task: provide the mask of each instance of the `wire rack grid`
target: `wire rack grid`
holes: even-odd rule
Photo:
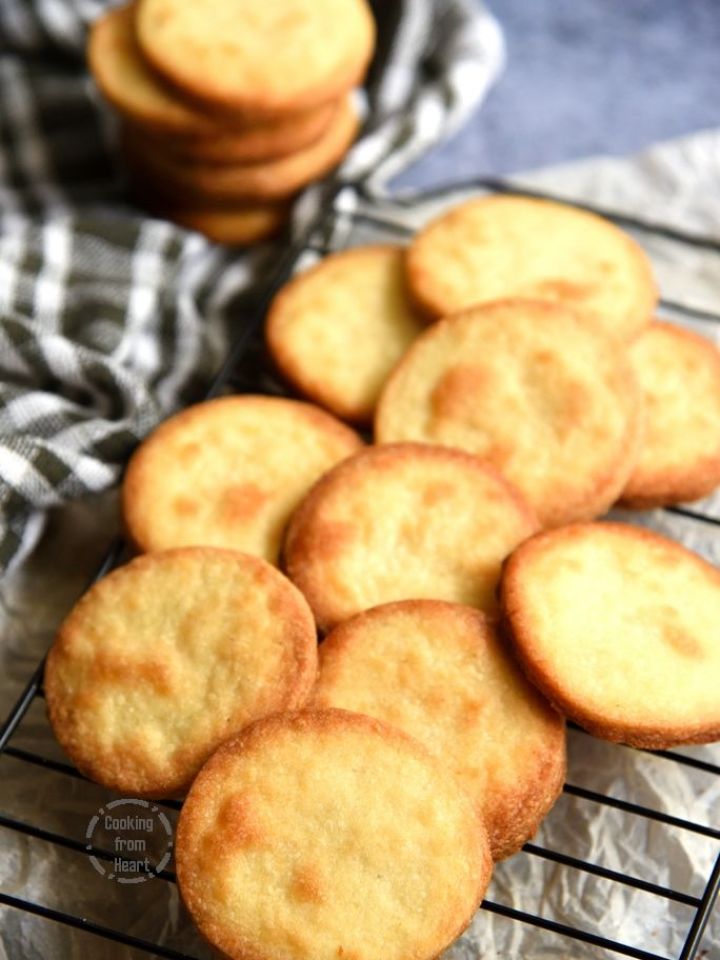
[[[715,826],[570,782],[564,785],[564,795],[581,803],[616,809],[632,817],[697,836],[718,850],[701,890],[692,893],[605,866],[568,849],[556,849],[541,843],[527,843],[519,857],[539,858],[564,870],[579,871],[612,884],[621,884],[668,903],[680,904],[687,910],[680,951],[671,957],[620,939],[609,931],[568,925],[532,909],[525,910],[486,898],[481,908],[510,921],[536,928],[539,936],[552,935],[568,948],[573,941],[591,945],[603,956],[624,956],[644,960],[694,960],[720,888],[720,831]],[[559,199],[532,191],[522,190],[504,181],[486,178],[425,192],[409,200],[396,200],[398,216],[379,211],[368,197],[349,210],[338,203],[346,188],[336,183],[327,212],[281,258],[262,296],[257,299],[224,365],[207,393],[208,398],[230,391],[285,392],[264,363],[261,332],[267,305],[279,286],[307,259],[322,256],[338,247],[338,228],[345,239],[339,245],[356,245],[363,242],[363,230],[403,242],[412,233],[401,213],[411,203],[424,202],[469,192],[510,192]],[[104,923],[0,890],[0,905],[79,930],[136,950],[138,955],[149,954],[173,960],[197,960],[198,954],[185,952],[152,939],[134,936]],[[38,665],[0,728],[0,761],[30,766],[40,778],[51,773],[80,781],[84,779],[73,766],[15,744],[15,739],[30,708],[42,699],[43,660]],[[51,830],[0,812],[0,827],[78,856],[112,860],[112,851],[87,846],[83,837]],[[580,204],[605,216],[634,233],[641,241],[657,239],[704,249],[720,258],[720,242],[657,224]],[[672,318],[694,325],[720,324],[720,313],[683,302],[663,300],[660,309]],[[653,756],[714,778],[720,776],[720,766],[703,757],[676,751],[655,751]],[[704,524],[720,544],[720,515],[694,506],[668,508],[668,512],[690,524]],[[97,580],[123,559],[125,546],[117,540],[92,579]],[[157,882],[175,884],[173,870],[163,870]],[[180,810],[180,802],[158,801],[165,809]]]

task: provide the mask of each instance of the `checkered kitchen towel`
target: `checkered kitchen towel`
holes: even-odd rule
[[[99,99],[83,65],[86,27],[107,6],[103,0],[0,0],[0,571],[19,562],[36,540],[46,508],[113,485],[135,443],[169,412],[197,397],[221,359],[234,326],[242,322],[242,301],[262,278],[273,252],[267,250],[238,254],[166,222],[144,217],[127,202],[122,173],[115,163],[113,119]],[[457,127],[482,98],[502,64],[502,40],[495,22],[476,0],[376,0],[380,45],[369,81],[369,114],[365,133],[340,170],[343,180],[361,180],[378,193],[385,181]],[[298,207],[295,225],[299,229],[322,206],[323,190],[315,187]]]

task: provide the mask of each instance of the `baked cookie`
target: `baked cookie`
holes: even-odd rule
[[[221,209],[207,208],[188,208],[165,203],[158,203],[149,190],[143,190],[142,185],[137,185],[136,195],[139,202],[155,216],[173,221],[183,227],[201,233],[214,242],[234,246],[246,246],[260,243],[276,235],[288,220],[288,205],[276,205],[233,207]]]
[[[720,738],[720,571],[684,547],[648,530],[619,523],[577,524],[536,536],[519,547],[507,561],[501,585],[502,613],[517,654],[530,679],[564,714],[598,737],[654,750],[682,743],[705,743]]]
[[[486,616],[471,608],[435,600],[407,600],[375,607],[337,626],[320,645],[320,675],[310,702],[310,708],[340,708],[372,716],[400,729],[419,740],[450,768],[475,804],[488,830],[492,856],[496,861],[515,853],[534,833],[560,793],[564,781],[566,754],[564,721],[528,682]]]
[[[131,170],[137,171],[163,198],[185,205],[206,205],[210,202],[233,201],[250,201],[261,202],[286,199],[311,182],[322,177],[339,164],[354,140],[359,126],[358,115],[350,99],[338,107],[328,127],[316,141],[303,149],[286,156],[262,162],[222,165],[192,161],[176,156],[144,137],[137,128],[125,128],[122,147]]]
[[[89,32],[87,54],[90,71],[104,96],[123,116],[135,122],[158,130],[209,136],[218,130],[218,123],[207,116],[207,112],[187,103],[162,84],[143,59],[138,48],[134,30],[135,4],[131,3],[110,10],[93,22]]]
[[[284,550],[284,562],[289,575],[308,599],[321,630],[328,630],[356,613],[389,601],[411,598],[439,598],[493,610],[501,563],[515,546],[538,529],[536,518],[516,490],[490,467],[464,452],[419,444],[400,444],[368,448],[331,470],[317,482],[291,519]]]
[[[139,550],[150,551],[196,544],[236,548],[275,562],[288,518],[315,480],[335,464],[363,446],[358,435],[325,412],[309,404],[277,397],[247,395],[225,397],[192,406],[165,421],[141,444],[129,462],[122,488],[122,511],[127,531]]]
[[[644,398],[645,426],[637,463],[622,493],[621,504],[643,509],[662,505],[695,500],[708,494],[720,483],[720,351],[707,339],[668,323],[655,322],[631,345],[630,356]]]
[[[210,944],[226,958],[264,960],[291,957],[295,960],[432,960],[467,927],[488,885],[491,869],[486,833],[468,798],[447,771],[415,740],[371,718],[336,710],[279,715],[259,722],[219,749],[199,774],[182,809],[177,830],[176,861],[179,890],[191,917]]]
[[[519,488],[545,527],[600,516],[614,503],[633,469],[639,438],[640,414],[639,390],[624,352],[610,339],[586,322],[586,317],[565,306],[544,301],[507,300],[475,307],[433,325],[415,341],[386,382],[375,415],[377,442],[420,441],[464,449],[488,461]]]
[[[270,353],[284,376],[303,394],[343,418],[361,422],[370,422],[381,387],[394,365],[424,326],[407,299],[404,270],[404,248],[392,245],[351,248],[328,256],[315,266],[292,279],[274,299],[267,318],[266,339]]]
[[[429,317],[437,318],[483,302],[510,297],[552,300],[579,308],[607,333],[629,340],[648,324],[658,297],[651,267],[643,251],[631,238],[606,220],[568,205],[514,196],[494,196],[469,200],[437,218],[417,234],[409,250],[407,263],[410,292]]]
[[[375,45],[375,24],[366,0],[192,0],[140,0],[136,21],[137,37],[144,56],[161,75],[188,96],[213,110],[242,112],[254,117],[283,115],[327,103],[362,82]]]
[[[262,560],[236,552],[206,548],[188,548],[139,557],[100,580],[82,597],[61,626],[47,660],[44,683],[49,718],[58,741],[81,772],[97,782],[126,795],[167,796],[183,791],[219,744],[260,716],[302,706],[314,682],[317,665],[317,645],[313,618],[303,597],[281,573]]]
[[[334,102],[309,111],[289,116],[287,120],[247,125],[228,131],[220,123],[212,134],[169,135],[166,131],[158,132],[142,126],[142,135],[154,149],[167,152],[191,163],[195,162],[222,165],[230,165],[238,163],[251,163],[274,159],[294,153],[312,144],[327,130],[338,107],[338,103]]]

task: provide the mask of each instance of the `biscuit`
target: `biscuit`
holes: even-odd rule
[[[122,148],[131,169],[140,173],[162,197],[186,205],[204,205],[210,202],[231,201],[268,201],[286,199],[311,182],[322,177],[339,164],[354,140],[359,126],[358,115],[349,98],[336,111],[328,127],[315,142],[301,150],[277,159],[253,163],[219,165],[180,158],[154,144],[135,128],[125,128]]]
[[[122,488],[122,511],[129,536],[142,552],[191,545],[207,545],[239,549],[275,563],[288,518],[315,480],[335,464],[363,446],[358,435],[326,413],[309,404],[277,397],[245,395],[220,398],[193,406],[166,420],[141,444],[129,462]]]
[[[242,112],[254,117],[275,117],[324,104],[362,82],[375,45],[375,24],[366,0],[192,0],[141,0],[137,9],[136,28],[141,51],[155,70],[175,87],[212,110]]]
[[[189,793],[179,819],[176,850],[177,879],[182,899],[203,936],[225,957],[240,960],[344,960],[432,960],[468,925],[489,882],[491,863],[485,831],[470,802],[449,773],[416,741],[376,720],[341,710],[282,714],[259,722],[219,749],[202,770]]]
[[[135,192],[139,202],[155,216],[173,221],[184,228],[201,233],[214,242],[233,246],[247,246],[262,242],[276,235],[288,220],[288,205],[276,205],[233,207],[221,209],[207,208],[187,208],[166,203],[158,203],[151,190],[145,190],[137,183]]]
[[[208,116],[207,111],[185,101],[162,83],[144,61],[138,47],[134,30],[135,3],[110,10],[93,23],[89,33],[88,58],[91,71],[103,95],[127,120],[142,127],[146,137],[160,138],[179,153],[213,162],[256,161],[284,155],[303,148],[318,138],[329,123],[336,106],[335,102],[290,115],[276,122],[249,122],[245,119],[228,117],[219,120]]]
[[[47,660],[44,683],[50,721],[58,741],[81,772],[93,780],[126,795],[163,796],[184,791],[216,746],[260,716],[303,705],[314,681],[318,664],[315,626],[304,598],[281,573],[260,559],[231,551],[203,548],[188,548],[139,557],[100,580],[83,596],[61,626]]]
[[[274,299],[267,318],[266,339],[271,354],[281,372],[301,393],[343,418],[360,422],[370,422],[381,387],[389,372],[424,326],[407,300],[404,271],[404,248],[392,245],[378,245],[350,249],[328,256],[315,266],[291,280]]]
[[[512,641],[527,675],[560,711],[600,738],[655,750],[683,743],[704,743],[720,738],[720,571],[681,545],[642,528],[619,523],[579,524],[541,534],[519,547],[507,562],[501,584],[502,615]]]
[[[291,116],[286,120],[273,123],[254,124],[227,131],[221,124],[211,133],[195,135],[169,135],[166,131],[159,132],[141,126],[141,134],[152,147],[189,161],[221,165],[254,162],[274,159],[294,153],[317,141],[328,128],[340,104],[333,102],[310,111]]]
[[[566,760],[565,725],[561,717],[531,686],[497,635],[494,625],[476,609],[434,600],[407,600],[375,607],[336,627],[320,645],[320,675],[310,702],[311,709],[340,708],[375,717],[415,737],[450,768],[475,804],[487,828],[492,856],[496,861],[515,853],[533,834],[563,788]]]
[[[519,488],[545,527],[597,517],[613,504],[624,487],[634,464],[639,438],[640,416],[639,390],[624,351],[569,307],[544,301],[507,300],[475,307],[433,325],[415,341],[387,381],[375,414],[376,439],[379,443],[410,441],[437,443],[466,450],[488,461]]]
[[[409,250],[407,263],[410,292],[429,317],[436,318],[488,301],[510,297],[551,300],[577,307],[609,334],[628,340],[649,324],[657,298],[651,267],[643,251],[632,239],[608,221],[568,205],[514,196],[493,196],[467,201],[437,218],[417,234]]]
[[[631,345],[630,356],[644,399],[645,427],[638,460],[621,497],[622,505],[638,508],[647,508],[697,499],[710,493],[720,482],[720,353],[713,343],[691,332],[663,322],[655,322]]]
[[[359,612],[392,600],[438,598],[493,611],[501,562],[515,546],[538,529],[536,518],[515,489],[491,468],[464,452],[419,444],[400,444],[368,448],[337,466],[317,482],[291,519],[284,549],[284,563],[288,574],[307,598],[321,630],[327,630]]]

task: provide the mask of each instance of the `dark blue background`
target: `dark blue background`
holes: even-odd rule
[[[397,185],[426,186],[479,175],[525,170],[598,153],[628,154],[656,141],[720,125],[720,0],[486,0],[504,28],[507,51],[506,69],[483,105],[461,132],[398,179]]]

